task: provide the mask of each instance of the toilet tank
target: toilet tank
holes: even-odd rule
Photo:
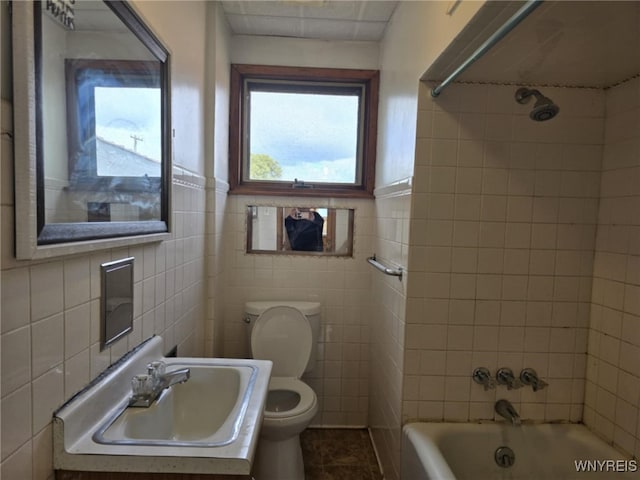
[[[252,301],[245,303],[245,316],[244,320],[248,324],[247,333],[248,344],[251,345],[251,334],[256,319],[267,309],[278,306],[286,306],[298,309],[302,313],[306,316],[310,324],[312,332],[312,348],[308,363],[304,373],[311,372],[316,363],[319,339],[320,337],[320,312],[321,304],[318,302],[296,301]]]

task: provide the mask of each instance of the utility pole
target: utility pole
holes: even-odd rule
[[[130,135],[130,136],[134,141],[134,148],[133,146],[134,152],[138,153],[137,152],[137,147],[138,141],[143,141],[143,137],[138,136],[134,134]]]

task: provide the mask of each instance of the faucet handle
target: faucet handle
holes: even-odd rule
[[[525,385],[530,385],[534,392],[543,389],[548,386],[548,383],[540,379],[537,374],[535,370],[531,368],[524,368],[520,374],[520,378],[521,382]]]
[[[548,385],[548,383],[540,379],[538,379],[538,382],[533,387],[534,392],[546,388]]]
[[[477,367],[473,372],[472,377],[475,382],[483,386],[485,391],[496,388],[496,385],[488,369],[484,367]]]
[[[496,379],[498,384],[502,385],[506,385],[508,390],[517,389],[522,387],[523,383],[519,379],[514,376],[513,372],[510,368],[506,367],[501,367],[496,373]]]
[[[151,377],[154,386],[159,384],[161,377],[165,375],[166,371],[166,365],[164,362],[157,360],[159,361],[153,361],[147,364],[147,374]]]
[[[135,375],[132,379],[131,383],[132,391],[134,397],[148,395],[153,389],[153,377],[149,375],[144,374],[142,375]]]

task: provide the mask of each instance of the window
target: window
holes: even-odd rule
[[[288,254],[335,256],[352,256],[353,250],[353,224],[354,210],[322,207],[283,207],[250,205],[247,209],[247,253]]]
[[[69,180],[72,187],[93,189],[102,184],[132,190],[146,189],[159,182],[161,174],[162,142],[160,72],[158,62],[123,60],[66,59],[66,71],[68,88],[67,95],[69,157]]]
[[[316,196],[369,197],[373,194],[376,142],[378,83],[378,71],[361,70],[232,65],[230,124],[230,185],[232,193]]]

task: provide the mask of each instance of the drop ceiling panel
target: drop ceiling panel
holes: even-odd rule
[[[316,38],[338,40],[375,41],[382,36],[386,26],[386,22],[361,22],[318,19],[305,21],[302,36],[308,38]]]
[[[256,35],[277,36],[298,37],[302,37],[302,19],[290,19],[286,22],[282,22],[282,17],[259,16],[249,15],[226,15],[229,24],[234,33],[244,35]]]
[[[398,2],[394,1],[338,1],[334,0],[306,1],[236,1],[229,0],[221,2],[233,33],[245,35],[261,35],[340,40],[377,41],[382,38],[387,24]]]

